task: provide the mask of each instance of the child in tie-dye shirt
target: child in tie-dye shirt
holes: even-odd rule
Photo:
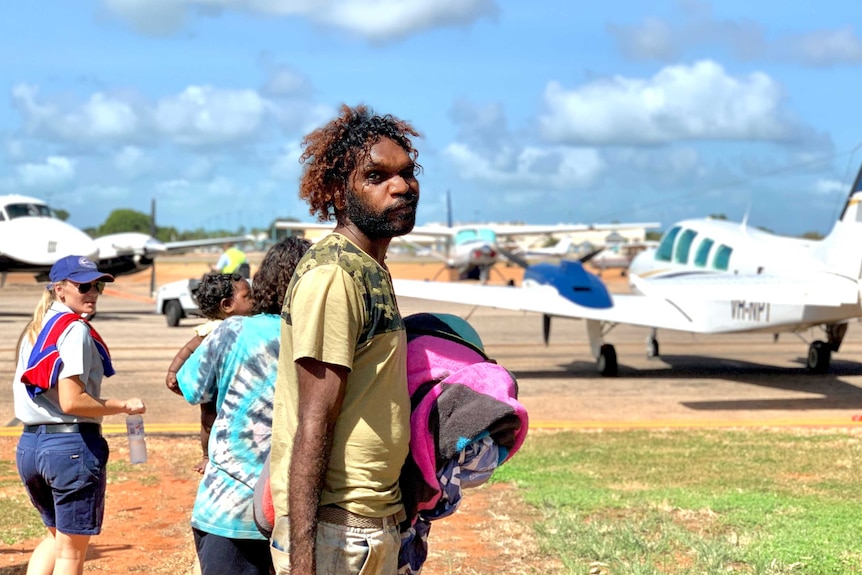
[[[227,318],[206,338],[177,374],[179,388],[190,403],[201,403],[215,399],[217,413],[209,446],[209,462],[198,490],[191,520],[202,575],[222,574],[228,564],[232,574],[269,575],[271,565],[268,543],[258,530],[253,518],[253,488],[269,452],[272,417],[272,401],[280,342],[281,312],[283,300],[295,266],[308,247],[308,241],[297,238],[288,238],[270,248],[254,278],[252,290],[255,303],[253,316]]]
[[[200,311],[208,321],[194,328],[195,335],[181,348],[170,364],[166,378],[166,386],[175,393],[181,394],[177,381],[177,374],[187,360],[200,345],[204,338],[210,333],[227,317],[250,315],[253,311],[253,302],[249,283],[239,274],[208,273],[203,276],[196,293],[196,297]],[[208,461],[208,446],[211,429],[216,416],[215,400],[200,403],[200,408],[202,459],[193,469],[202,474]]]

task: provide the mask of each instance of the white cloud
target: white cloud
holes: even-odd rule
[[[482,18],[497,16],[498,9],[494,0],[412,0],[408,2],[401,0],[102,0],[105,9],[111,14],[129,23],[139,32],[156,35],[172,34],[183,28],[190,15],[212,14],[224,10],[242,11],[269,17],[305,17],[315,22],[331,26],[354,33],[367,39],[379,41],[402,37],[427,29],[451,26],[467,26]]]
[[[213,161],[208,157],[195,157],[183,171],[185,176],[186,177],[191,180],[203,180],[212,176],[216,167]]]
[[[754,73],[741,77],[729,76],[719,64],[706,60],[687,66],[668,66],[649,79],[629,78],[619,76],[591,82],[577,89],[567,90],[556,82],[549,83],[544,93],[546,112],[540,117],[540,127],[544,136],[554,142],[583,145],[628,145],[661,144],[679,140],[780,140],[792,137],[798,128],[784,117],[781,107],[782,91],[778,83],[764,73]]]
[[[267,80],[262,91],[267,95],[276,96],[283,96],[306,95],[310,93],[311,89],[310,83],[307,77],[288,66],[282,65],[270,66]]]
[[[68,158],[61,156],[49,156],[44,163],[38,164],[28,163],[17,168],[19,180],[23,186],[33,189],[53,189],[66,184],[74,179],[76,171],[74,162]]]
[[[331,9],[320,14],[319,19],[324,22],[355,33],[372,40],[385,40],[407,36],[418,31],[441,27],[458,26],[466,26],[483,17],[495,17],[498,10],[493,0],[412,0],[408,2],[401,0],[347,0],[333,3]]]
[[[791,33],[783,35],[768,35],[763,26],[746,20],[716,19],[708,3],[696,2],[680,2],[682,9],[679,17],[672,22],[649,16],[637,25],[608,24],[608,31],[615,39],[621,52],[627,57],[638,60],[650,59],[662,61],[671,61],[677,59],[688,50],[707,47],[714,53],[716,45],[745,60],[761,58],[794,62],[809,66],[862,65],[862,39],[848,26],[805,33]]]
[[[294,142],[288,145],[285,145],[270,167],[270,174],[275,178],[279,180],[287,180],[294,179],[298,180],[301,174],[302,168],[299,162],[299,158],[302,152],[299,142]]]
[[[814,190],[815,194],[822,196],[827,196],[842,195],[846,194],[848,188],[846,183],[837,180],[829,179],[820,179],[815,183]]]
[[[125,146],[114,154],[113,162],[116,169],[121,173],[129,177],[134,177],[147,171],[149,167],[148,159],[144,151],[135,146]]]
[[[604,170],[605,165],[599,153],[593,149],[571,148],[555,148],[543,149],[535,147],[527,147],[520,150],[505,148],[495,155],[482,155],[465,144],[456,142],[448,145],[444,151],[444,156],[452,162],[459,172],[459,176],[467,180],[502,187],[522,190],[527,189],[569,189],[588,186],[594,182]]]
[[[283,119],[289,112],[298,117],[308,117],[303,113],[310,106],[303,100],[296,100],[286,103],[269,101],[253,89],[228,90],[207,86],[190,86],[177,94],[165,97],[155,102],[147,101],[135,94],[111,95],[99,92],[92,94],[82,104],[42,97],[38,87],[23,84],[13,87],[12,98],[22,116],[22,123],[28,133],[46,139],[80,143],[140,145],[147,142],[156,145],[171,143],[186,145],[201,145],[220,144],[248,139],[264,126],[267,115],[272,115],[283,125]]]
[[[609,25],[608,30],[616,39],[622,52],[627,56],[634,59],[647,59],[670,60],[678,56],[678,41],[674,36],[674,32],[669,24],[662,20],[654,18],[646,18],[640,25],[630,26]]]
[[[851,27],[847,26],[836,30],[821,30],[809,33],[789,36],[781,41],[779,50],[787,54],[788,58],[813,66],[821,66],[825,67],[843,64],[862,64],[862,39],[854,33]]]
[[[229,142],[250,136],[261,126],[266,110],[266,102],[257,92],[250,90],[223,90],[207,86],[190,86],[177,96],[163,99],[157,103],[155,110],[155,120],[158,130],[179,143],[196,145]]]
[[[81,141],[100,141],[125,139],[135,136],[141,125],[141,114],[132,102],[100,92],[94,93],[83,103],[72,111],[62,111],[58,105],[40,101],[38,87],[30,85],[20,84],[12,88],[12,99],[16,106],[23,113],[27,130],[32,133],[52,133],[65,139]]]
[[[174,33],[181,29],[186,21],[187,3],[174,0],[101,0],[108,12],[131,24],[133,28],[142,33],[152,35],[166,35]]]
[[[26,151],[26,145],[22,140],[14,139],[6,139],[4,145],[6,154],[12,159],[17,159],[24,158]]]

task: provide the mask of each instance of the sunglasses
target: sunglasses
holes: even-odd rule
[[[96,282],[79,283],[71,282],[76,286],[78,293],[82,295],[87,294],[94,286],[99,294],[102,294],[105,287],[105,281],[94,281]]]

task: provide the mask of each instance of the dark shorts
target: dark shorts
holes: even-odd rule
[[[233,575],[269,575],[272,571],[272,565],[269,551],[269,542],[265,540],[237,539],[223,537],[192,528],[197,553],[201,568],[201,575],[219,575],[229,573]]]
[[[73,535],[94,535],[100,533],[104,512],[106,484],[106,468],[109,455],[108,443],[98,432],[44,434],[40,431],[23,433],[19,441],[16,454],[18,471],[31,501],[41,515],[44,524],[48,527],[54,527],[61,533]]]

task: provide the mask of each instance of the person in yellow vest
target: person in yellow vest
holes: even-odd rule
[[[215,265],[211,270],[224,274],[229,274],[238,273],[245,278],[249,278],[249,267],[246,254],[236,246],[231,244],[225,244],[224,251]]]

